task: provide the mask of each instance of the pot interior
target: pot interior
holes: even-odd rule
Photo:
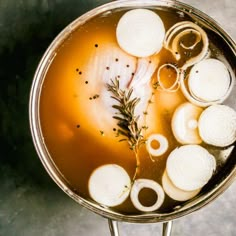
[[[76,101],[82,98],[76,91],[76,87],[68,86],[65,79],[62,71],[70,70],[71,79],[78,80],[84,75],[75,58],[69,67],[67,62],[72,54],[69,54],[67,50],[71,50],[70,43],[76,35],[79,35],[87,25],[92,24],[94,28],[97,21],[90,21],[98,16],[104,21],[113,14],[119,15],[130,9],[139,8],[146,8],[158,12],[164,17],[165,13],[196,22],[205,30],[210,38],[212,48],[216,45],[221,55],[227,62],[232,71],[232,84],[235,79],[235,64],[236,49],[235,44],[229,36],[220,28],[216,22],[203,13],[187,5],[181,3],[169,1],[121,1],[113,2],[97,8],[85,14],[77,19],[64,29],[52,43],[44,55],[37,69],[32,86],[30,102],[30,119],[32,135],[36,149],[41,160],[48,173],[59,186],[64,191],[76,201],[91,210],[101,215],[112,219],[133,222],[156,222],[174,219],[192,212],[202,207],[211,201],[226,189],[232,182],[234,178],[236,170],[235,146],[231,145],[224,148],[217,148],[209,145],[205,145],[210,153],[217,157],[217,171],[208,183],[202,188],[200,193],[196,197],[184,202],[172,202],[171,207],[167,207],[160,211],[148,213],[132,212],[126,212],[121,208],[112,208],[106,207],[97,203],[81,191],[80,187],[73,183],[68,174],[71,170],[75,171],[73,160],[59,154],[63,148],[63,143],[67,143],[74,134],[66,124],[62,122],[60,124],[60,129],[64,136],[63,142],[54,143],[52,135],[44,130],[54,122],[50,117],[61,117],[56,108],[58,105],[62,111],[66,106],[65,113],[72,121],[74,118],[67,114],[69,109],[75,109],[76,103],[68,104],[68,101]],[[236,103],[234,98],[236,91],[235,86],[232,87],[231,95],[222,103],[236,109]],[[55,103],[54,108],[54,100],[63,95],[67,90],[71,90],[71,100],[61,100],[59,105]],[[99,41],[93,41],[93,45],[86,50],[94,50],[94,48],[100,48],[100,38],[94,38]],[[83,53],[78,51],[78,58],[85,61],[89,59]],[[79,43],[89,44],[90,33],[88,37],[84,37]],[[75,130],[84,129],[78,120],[78,123],[74,123]],[[69,167],[62,168],[63,164],[69,160],[71,163]],[[51,78],[59,75],[63,79],[54,79],[53,84]],[[90,85],[90,80],[84,80],[84,86]],[[92,93],[88,99],[93,100],[95,95]],[[54,88],[50,86],[61,87],[53,92]],[[48,91],[50,94],[47,100],[45,97]],[[87,140],[94,135],[87,135]],[[86,139],[78,141],[86,143]],[[58,158],[53,155],[57,152]],[[103,135],[102,129],[99,134]],[[83,110],[85,113],[90,111]],[[97,148],[95,146],[90,149]],[[98,149],[97,152],[102,151]]]

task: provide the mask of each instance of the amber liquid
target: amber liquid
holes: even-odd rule
[[[43,136],[48,150],[55,164],[65,178],[78,193],[83,198],[90,199],[88,191],[88,181],[91,174],[95,168],[105,164],[114,163],[123,167],[129,173],[131,180],[134,175],[136,167],[136,159],[133,151],[129,149],[127,142],[119,142],[119,138],[115,136],[115,128],[106,129],[106,124],[97,121],[103,111],[99,111],[99,98],[95,99],[92,97],[98,93],[94,88],[97,78],[93,78],[88,77],[88,63],[98,50],[102,50],[103,46],[109,43],[117,44],[115,33],[117,22],[124,13],[123,9],[106,16],[100,15],[90,20],[75,30],[57,50],[57,54],[48,70],[43,84],[40,102],[40,119]],[[167,157],[172,150],[179,145],[173,135],[170,126],[172,115],[177,106],[186,101],[180,90],[175,93],[168,93],[161,91],[155,91],[152,100],[151,108],[155,110],[155,117],[147,117],[148,122],[154,123],[152,132],[161,133],[167,137],[169,144],[168,152],[152,161],[146,150],[145,145],[141,146],[139,150],[140,165],[137,178],[145,178],[152,179],[161,184],[161,180],[165,167]],[[156,10],[164,23],[166,30],[179,21],[192,20],[187,16],[181,16],[175,12],[163,10]],[[133,206],[129,198],[124,203],[114,209],[127,215],[138,212]],[[140,194],[141,202],[145,205],[150,205],[155,201],[156,195],[148,191],[144,191]],[[171,62],[176,63],[171,53],[163,49],[160,53],[160,64]],[[171,199],[166,195],[164,205],[157,211],[161,212],[171,210],[178,202]],[[98,114],[89,112],[96,107]]]

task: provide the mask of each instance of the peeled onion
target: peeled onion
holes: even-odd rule
[[[177,201],[186,201],[192,198],[197,195],[200,191],[202,189],[198,189],[191,191],[185,191],[178,188],[174,185],[168,176],[166,171],[165,171],[162,178],[162,185],[165,192],[169,197]]]
[[[199,132],[201,137],[204,141],[205,142],[212,145],[220,147],[224,147],[229,145],[233,143],[236,139],[236,111],[231,108],[225,105],[213,105],[204,110],[200,117],[199,122]]]
[[[162,204],[163,204],[165,195],[163,190],[161,186],[156,182],[152,180],[148,179],[136,179],[132,187],[130,195],[133,205],[139,210],[145,212],[149,212],[157,210]],[[144,188],[148,188],[153,190],[157,195],[157,199],[155,203],[151,206],[144,206],[140,203],[139,199],[139,195],[140,191]]]
[[[202,188],[211,178],[216,167],[216,162],[214,156],[209,153],[206,149],[198,145],[185,145],[177,148],[171,152],[167,160],[166,169],[168,175],[173,184],[178,188],[182,190],[189,191],[193,191]]]
[[[165,30],[164,25],[160,17],[154,12],[150,10],[144,9],[134,9],[136,10],[131,10],[127,12],[123,15],[119,21],[117,26],[116,33],[118,43],[123,50],[128,53],[134,56],[139,57],[147,57],[159,52],[162,48],[165,35]]]
[[[111,207],[116,206],[122,203],[126,200],[129,195],[131,182],[130,178],[126,171],[120,166],[115,164],[108,164],[97,168],[93,172],[90,177],[88,185],[90,196],[97,202],[103,205]]]
[[[198,127],[198,120],[203,110],[203,109],[199,107],[188,102],[180,105],[175,111],[173,115],[171,124],[173,133],[178,142],[182,144],[199,144],[203,141],[202,140],[199,134]]]
[[[227,96],[230,87],[231,81],[230,74],[226,66],[220,61],[216,59],[210,58],[201,61],[193,66],[190,72],[188,81],[189,89],[192,95],[196,98],[203,101],[210,102],[221,100]]]

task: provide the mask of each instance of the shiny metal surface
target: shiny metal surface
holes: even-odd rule
[[[167,221],[169,222],[164,222],[163,225],[163,229],[162,236],[170,236],[172,231],[172,226],[173,222],[171,221]]]
[[[119,233],[118,222],[110,219],[108,219],[108,223],[110,231],[111,236],[119,236],[120,234]]]
[[[218,26],[216,22],[205,14],[185,4],[174,1],[166,0],[155,1],[155,0],[138,1],[134,0],[126,1],[116,1],[97,8],[81,16],[64,29],[52,43],[44,55],[39,65],[35,75],[31,90],[29,110],[31,131],[36,150],[45,168],[51,177],[63,191],[76,201],[90,210],[107,218],[120,221],[146,223],[167,221],[175,219],[197,210],[209,203],[227,189],[228,186],[234,181],[236,174],[236,161],[231,158],[226,162],[224,170],[219,177],[211,183],[211,185],[196,198],[171,212],[159,214],[160,213],[153,213],[134,215],[123,215],[109,209],[105,209],[98,205],[80,197],[75,193],[73,191],[71,187],[60,174],[56,167],[52,161],[44,143],[43,136],[41,132],[39,118],[39,105],[41,88],[45,74],[55,54],[55,50],[62,40],[67,37],[70,32],[82,23],[91,17],[108,10],[121,7],[141,7],[148,6],[161,7],[163,6],[168,7],[182,11],[187,14],[191,14],[192,17],[202,22],[207,27],[219,34],[231,50],[235,59],[236,55],[236,46],[234,42],[223,29]],[[235,148],[232,155],[235,155]]]

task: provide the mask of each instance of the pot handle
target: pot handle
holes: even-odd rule
[[[119,236],[119,232],[118,223],[117,221],[114,221],[110,219],[108,219],[108,223],[111,235],[112,236]],[[172,226],[172,221],[168,221],[163,223],[162,236],[171,236]]]
[[[118,222],[110,219],[108,219],[108,223],[110,231],[111,236],[119,236],[119,233]]]
[[[168,221],[163,223],[162,236],[171,236],[172,227],[173,223],[172,221]]]

